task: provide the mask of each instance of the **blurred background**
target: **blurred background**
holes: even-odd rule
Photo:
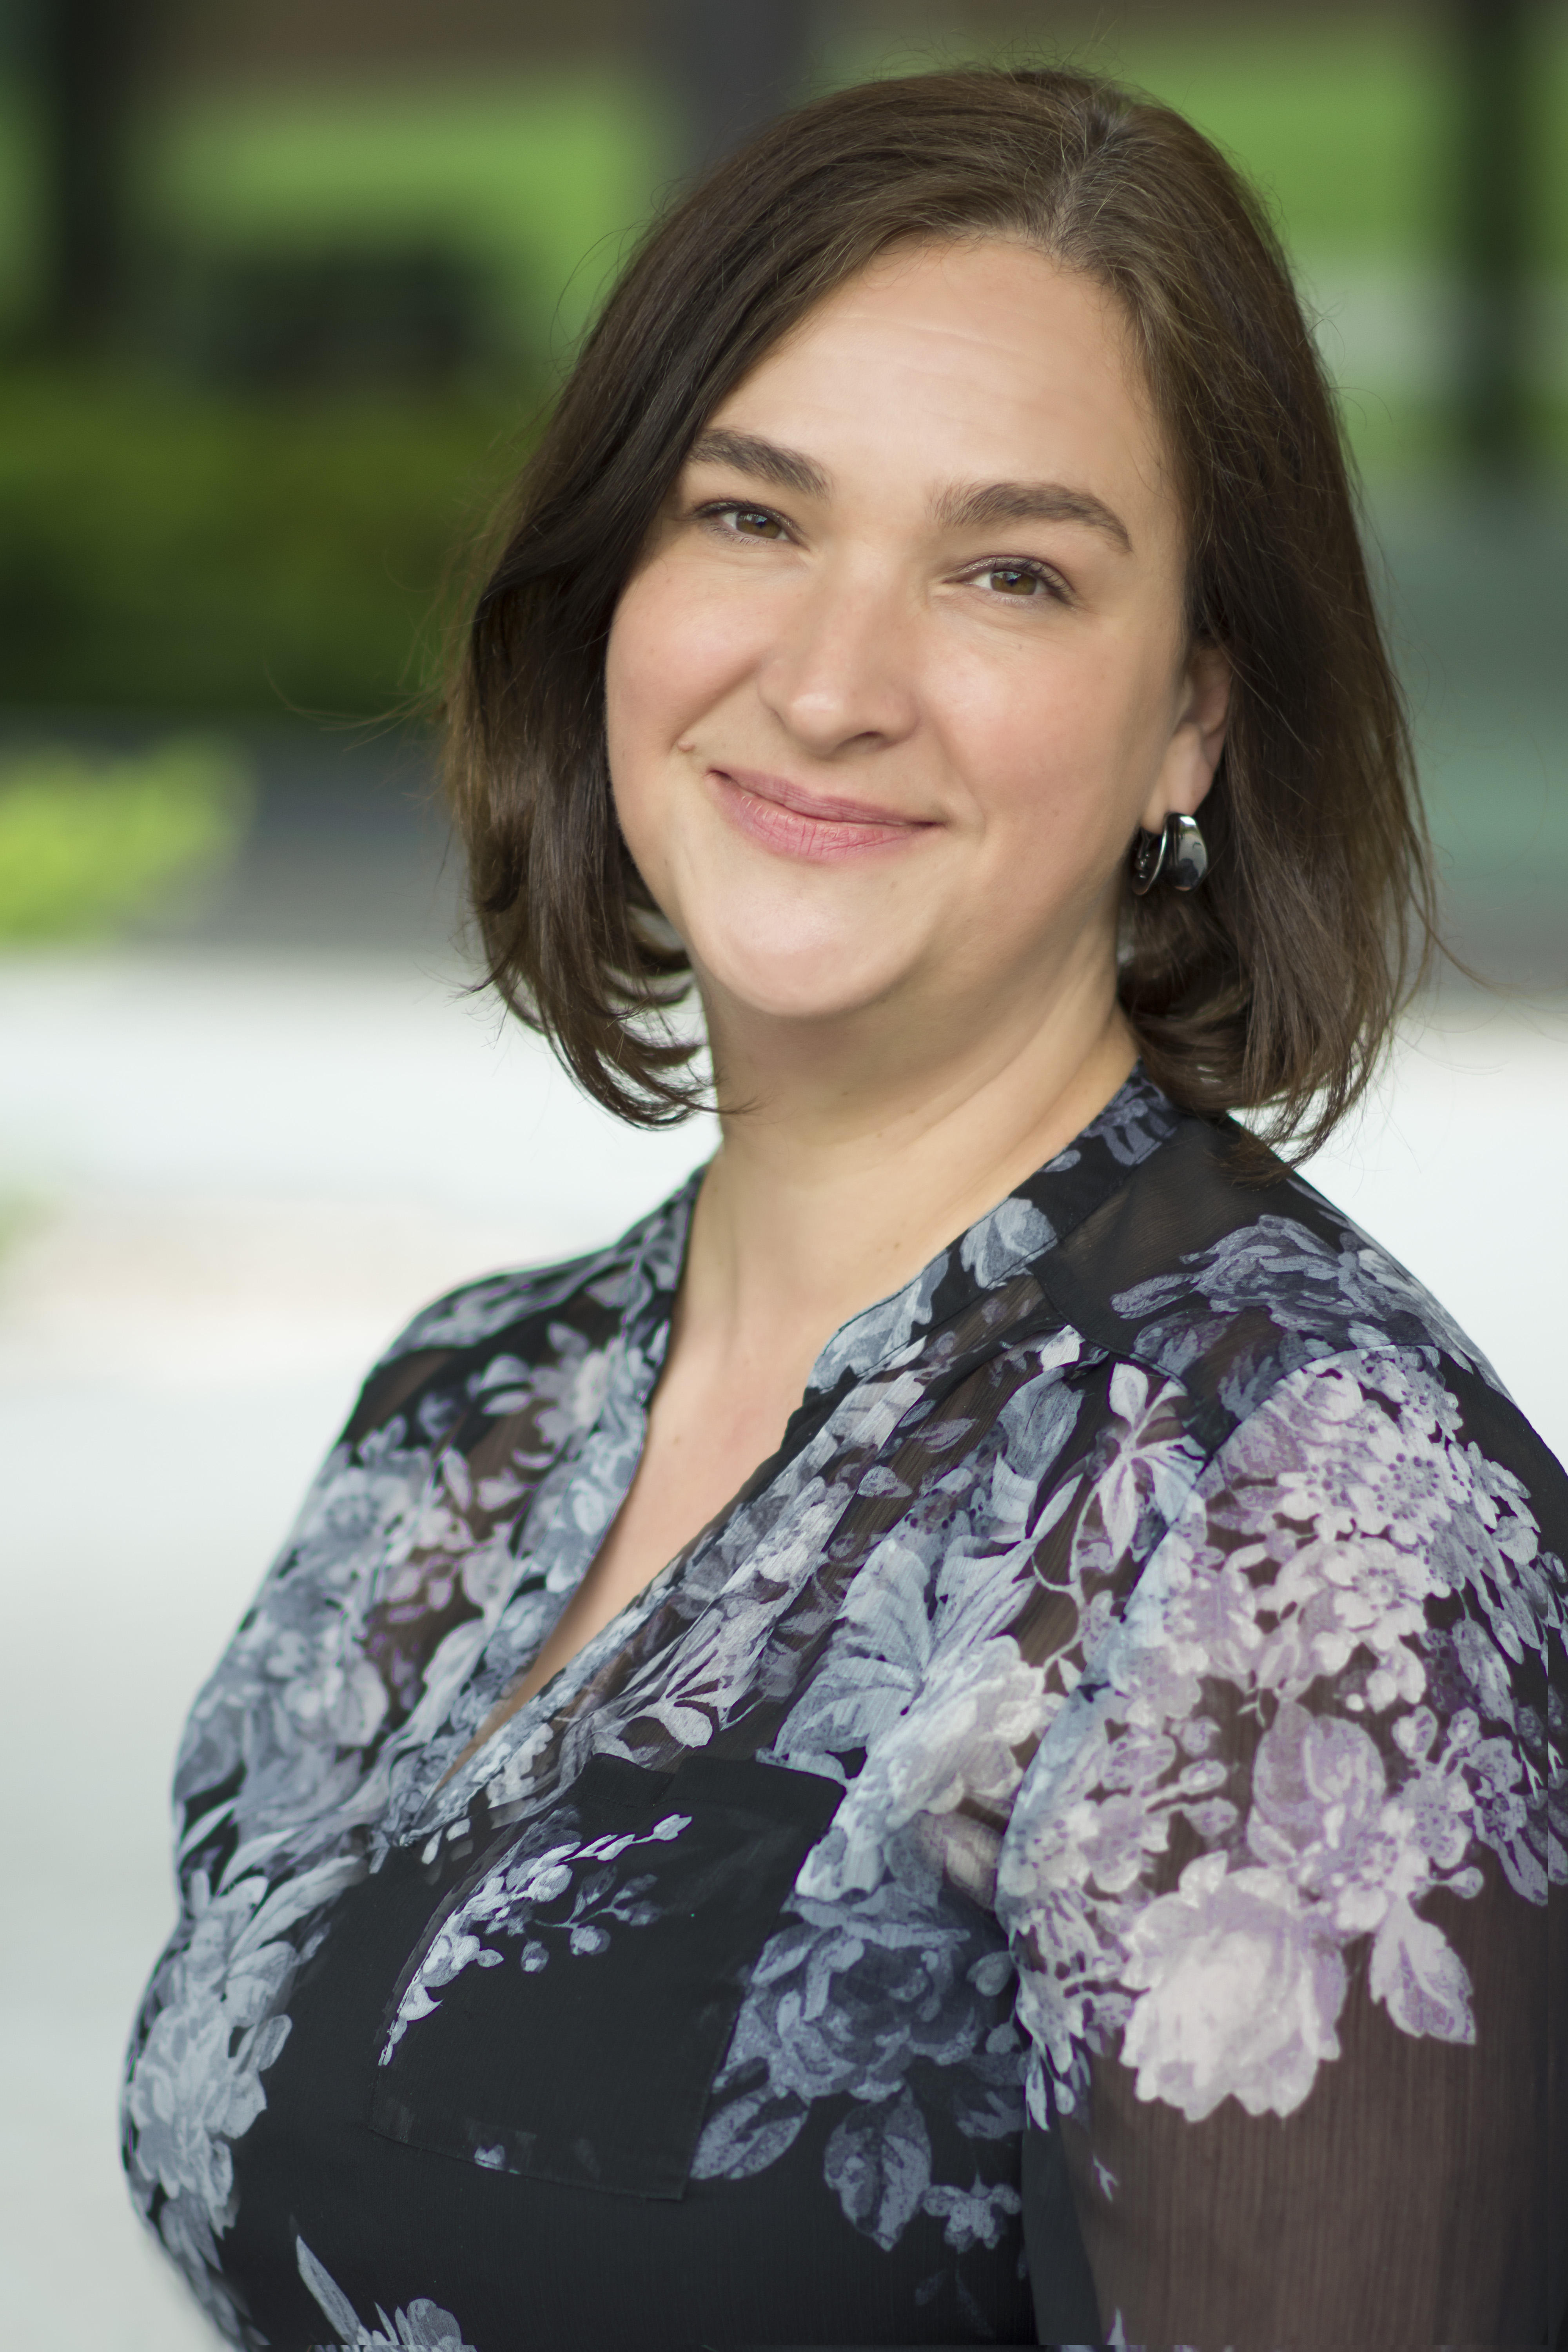
[[[170,1919],[164,1793],[181,1714],[253,1588],[369,1357],[432,1292],[495,1264],[572,1251],[617,1231],[711,1149],[707,1129],[632,1136],[584,1106],[536,1047],[465,991],[455,886],[416,709],[433,675],[454,565],[521,454],[630,239],[682,178],[793,98],[850,79],[975,57],[1069,59],[1112,69],[1183,108],[1256,175],[1287,236],[1345,406],[1393,632],[1413,701],[1455,944],[1496,988],[1451,980],[1416,1011],[1378,1100],[1311,1172],[1445,1296],[1560,1452],[1568,1449],[1568,1397],[1550,1345],[1568,1297],[1561,1177],[1568,1135],[1568,7],[1543,0],[0,0],[0,1555],[9,1671],[1,1718],[12,1902],[0,1962],[0,2303],[11,2342],[72,2352],[178,2352],[208,2340],[131,2221],[114,2157],[115,2069],[132,2005]]]

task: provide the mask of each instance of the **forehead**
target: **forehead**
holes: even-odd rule
[[[928,490],[963,480],[1045,478],[1077,481],[1119,509],[1135,506],[1147,530],[1173,520],[1173,501],[1163,445],[1121,304],[1095,281],[1018,241],[994,239],[893,247],[827,297],[769,352],[721,404],[710,421],[775,437],[818,457],[831,476],[847,467]]]

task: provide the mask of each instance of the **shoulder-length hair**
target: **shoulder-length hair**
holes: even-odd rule
[[[1201,816],[1211,867],[1200,889],[1126,898],[1119,997],[1152,1077],[1200,1114],[1263,1108],[1270,1140],[1316,1144],[1358,1095],[1432,948],[1434,892],[1405,710],[1374,610],[1334,402],[1281,249],[1258,198],[1215,148],[1178,114],[1095,77],[1066,71],[969,69],[872,82],[837,92],[778,121],[710,173],[647,232],[606,302],[505,511],[501,551],[478,599],[448,688],[447,781],[490,980],[513,1012],[545,1034],[587,1091],[628,1121],[655,1126],[680,1118],[700,1097],[665,1012],[689,983],[687,961],[658,922],[616,823],[606,755],[604,681],[606,639],[618,597],[696,435],[721,400],[813,307],[893,244],[993,236],[1022,240],[1114,291],[1128,319],[1186,510],[1190,630],[1226,653],[1234,678],[1226,750]]]

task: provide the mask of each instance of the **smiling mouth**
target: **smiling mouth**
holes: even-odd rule
[[[732,823],[764,847],[795,857],[823,863],[909,844],[938,828],[935,820],[902,818],[871,803],[808,792],[783,778],[748,770],[713,769],[707,771],[721,805]]]

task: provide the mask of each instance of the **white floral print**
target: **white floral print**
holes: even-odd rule
[[[1087,1968],[1025,1985],[1025,2003],[1050,2050],[1058,2105],[1070,2110],[1083,2095],[1083,2057],[1116,2028],[1142,2096],[1163,2098],[1196,2122],[1231,2095],[1250,2113],[1292,2114],[1332,2057],[1350,1950],[1367,1942],[1371,1989],[1403,2032],[1463,2042],[1474,2033],[1467,1974],[1439,1929],[1416,1908],[1437,1885],[1466,1897],[1480,1889],[1474,1849],[1489,1845],[1520,1894],[1545,1897],[1544,1790],[1515,1740],[1482,1735],[1480,1708],[1460,1705],[1443,1724],[1429,1703],[1430,1603],[1453,1587],[1443,1562],[1464,1560],[1463,1588],[1485,1616],[1460,1619],[1441,1647],[1486,1711],[1511,1710],[1501,1658],[1515,1573],[1540,1561],[1538,1531],[1518,1489],[1480,1485],[1442,1382],[1419,1361],[1382,1355],[1323,1360],[1290,1377],[1240,1428],[1178,1515],[1104,1654],[1089,1662],[1094,1694],[1069,1706],[1046,1738],[1035,1768],[1040,1792],[1016,1805],[1002,1864],[1003,1906],[1043,1951],[1060,1946],[1066,1924]],[[1215,1737],[1206,1708],[1225,1685],[1265,1728],[1248,1778],[1204,1759]],[[1173,1891],[1138,1897],[1176,1809],[1215,1849],[1188,1863]],[[1308,1713],[1300,1700],[1330,1682],[1344,1712]],[[1550,1613],[1531,1637],[1543,1662]]]
[[[668,1845],[689,1826],[689,1817],[670,1812],[642,1834],[603,1835],[584,1841],[566,1840],[535,1854],[525,1850],[508,1857],[445,1919],[413,1974],[389,2025],[379,2060],[384,2065],[412,2023],[436,2011],[437,1991],[451,1984],[468,1966],[492,1967],[504,1964],[497,1937],[518,1942],[520,1965],[531,1975],[549,1964],[552,1940],[562,1937],[573,1956],[596,1955],[606,1948],[613,1932],[645,1924],[655,1915],[647,1896],[653,1881],[634,1878],[609,1890],[599,1885],[605,1874],[595,1868],[645,1844]],[[574,1886],[578,1882],[576,1899],[565,1922],[543,1928],[535,1918],[539,1907],[554,1902]]]
[[[584,1839],[572,1790],[595,1757],[661,1773],[708,1749],[821,1777],[844,1793],[751,1966],[690,2159],[695,2181],[744,2182],[816,2147],[821,2189],[868,2246],[889,2252],[922,2230],[953,2266],[1020,2259],[1020,2137],[1069,2121],[1092,2138],[1102,2070],[1124,2068],[1142,2104],[1185,2119],[1302,2117],[1341,2051],[1352,1992],[1406,2040],[1485,2053],[1489,2025],[1452,1926],[1501,1898],[1539,1916],[1563,1862],[1564,1489],[1479,1358],[1405,1275],[1292,1179],[1260,1194],[1215,1173],[1210,1137],[1136,1076],[1099,1122],[899,1293],[855,1318],[824,1351],[778,1459],[542,1691],[455,1772],[478,1727],[537,1652],[630,1486],[668,1329],[692,1187],[616,1248],[574,1267],[489,1280],[427,1310],[376,1370],[288,1546],[193,1715],[180,1760],[182,1913],[133,2043],[125,2106],[127,2164],[142,2208],[225,2332],[259,2348],[267,2333],[228,2266],[249,2138],[289,2046],[296,1978],[330,1935],[334,1905],[386,1861],[508,1826],[500,1846],[411,1958],[378,2042],[384,2064],[476,1970],[585,1970],[658,1915],[658,1874],[687,1823],[673,1801],[625,1837]],[[458,2321],[420,2300],[363,2319],[300,2241],[299,2268],[342,2345],[460,2347]],[[1161,1214],[1114,1219],[1133,1189]]]
[[[314,2352],[476,2352],[466,2341],[458,2321],[429,2298],[417,2297],[390,2318],[379,2305],[375,2312],[381,2326],[374,2329],[361,2321],[349,2300],[301,2238],[296,2238],[299,2273],[337,2333],[333,2345],[314,2347]]]
[[[1336,1944],[1283,1874],[1255,1867],[1230,1872],[1224,1853],[1205,1855],[1186,1866],[1176,1893],[1154,1899],[1129,1924],[1124,1983],[1138,1993],[1128,2016],[1121,2055],[1137,2074],[1140,2097],[1163,2099],[1197,2122],[1231,2095],[1251,2114],[1291,2114],[1309,2095],[1319,2062],[1340,2054],[1334,2030],[1347,1980]]]

